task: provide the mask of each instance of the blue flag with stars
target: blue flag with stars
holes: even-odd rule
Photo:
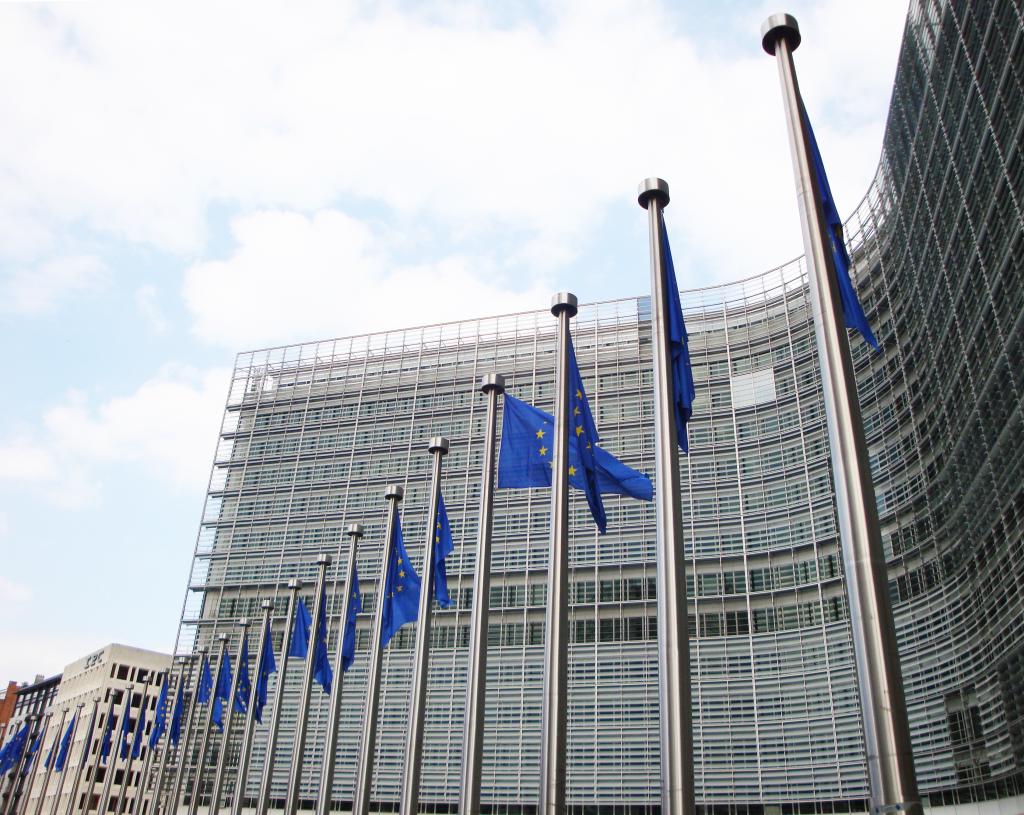
[[[167,711],[169,687],[169,675],[165,675],[163,681],[157,703],[154,723],[148,742],[149,749],[154,749],[158,743],[166,729],[167,721]]]
[[[248,638],[247,634],[243,634],[240,658],[240,663],[238,667],[238,679],[235,697],[233,703],[233,711],[244,714],[248,711],[251,689],[251,683],[248,666],[249,658]]]
[[[301,597],[296,605],[294,619],[287,657],[304,659],[308,653],[311,625],[312,621],[311,614]]]
[[[550,487],[552,482],[550,449],[547,441],[553,433],[554,419],[552,415],[506,393],[504,406],[501,447],[498,468],[498,486],[504,488]],[[653,487],[649,477],[629,467],[599,446],[594,446],[598,488],[602,494],[615,494],[649,501],[653,499]],[[585,489],[575,444],[570,443],[569,470],[569,484],[578,489]]]
[[[602,534],[606,532],[607,520],[597,480],[596,454],[593,449],[600,440],[586,394],[570,336],[568,340],[569,372],[570,447],[574,441],[582,468],[582,487],[595,522]]]
[[[326,586],[323,586],[319,604],[318,616],[313,649],[313,664],[314,670],[313,679],[320,684],[325,694],[330,694],[333,675],[328,654],[327,637],[327,618],[326,609],[327,605]]]
[[[120,756],[122,760],[126,760],[129,752],[129,742],[131,734],[131,722],[130,717],[132,692],[125,690],[125,702],[122,714],[122,719],[120,733]]]
[[[356,617],[363,610],[357,568],[353,565],[351,590],[349,596],[349,604],[342,646],[342,671],[347,671],[354,662],[356,647]]]
[[[252,707],[253,717],[257,722],[262,723],[262,712],[267,702],[268,693],[269,675],[276,672],[276,661],[274,656],[270,625],[268,620],[265,631],[263,651],[257,668],[255,693]]]
[[[197,699],[199,703],[205,704],[209,702],[213,689],[213,680],[208,659],[204,655],[201,670],[197,695]]]
[[[402,533],[400,513],[396,511],[390,560],[386,565],[386,574],[382,601],[384,605],[383,611],[380,646],[384,649],[403,624],[417,620],[421,585],[420,579],[414,570],[406,552]]]
[[[183,707],[184,703],[183,692],[183,683],[180,683],[178,688],[175,702],[171,718],[169,733],[170,743],[176,746],[179,742],[181,735],[181,730],[183,718]]]
[[[131,751],[131,758],[136,759],[140,758],[143,742],[143,736],[146,725],[146,700],[144,695],[140,707],[140,711],[133,739]]]
[[[223,728],[223,703],[230,701],[232,674],[230,655],[225,649],[218,672],[214,695],[211,720],[222,732]]]
[[[29,732],[29,724],[26,722],[22,727],[7,744],[0,755],[0,777],[16,766],[21,759],[23,753],[28,740]]]
[[[113,697],[111,697],[109,704],[100,746],[100,758],[104,764],[109,757],[112,747],[112,736],[115,716],[114,715],[114,704]]]
[[[663,213],[660,222],[661,236],[665,251],[668,297],[668,323],[671,357],[673,392],[673,403],[677,433],[677,443],[684,453],[688,453],[688,439],[687,424],[692,416],[692,410],[695,397],[695,389],[689,353],[688,336],[682,311],[680,296]]]
[[[880,351],[879,345],[871,330],[870,326],[852,284],[850,273],[851,261],[843,236],[843,226],[831,191],[815,136],[805,109],[801,106],[801,110],[808,134],[812,160],[818,183],[819,191],[839,287],[845,323],[846,327],[858,330],[864,338],[876,351]]]
[[[439,494],[439,499],[433,551],[434,571],[434,596],[440,607],[447,608],[453,606],[453,601],[449,594],[446,567],[446,558],[454,549],[454,543],[450,524],[442,495]]]
[[[63,771],[70,749],[71,741],[77,718],[77,712],[68,724],[60,743],[54,766],[54,770],[59,773]]]

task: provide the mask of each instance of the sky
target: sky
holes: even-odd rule
[[[643,294],[650,288],[646,217],[635,201],[638,182],[654,174],[669,181],[673,198],[666,212],[680,284],[686,288],[751,276],[801,254],[801,237],[776,65],[760,48],[760,23],[779,7],[759,0],[610,0],[252,4],[4,4],[0,11],[0,334],[5,362],[0,417],[0,682],[48,674],[112,641],[168,652],[173,646],[231,370],[238,351],[547,306],[553,292],[570,289],[584,302]],[[788,0],[805,38],[794,59],[840,209],[851,213],[866,192],[877,165],[906,11],[904,0]]]

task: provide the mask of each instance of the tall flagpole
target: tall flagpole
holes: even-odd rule
[[[443,437],[434,437],[429,440],[428,450],[433,456],[431,491],[421,576],[421,587],[412,678],[411,706],[406,745],[406,763],[399,811],[403,815],[416,815],[418,805],[423,743],[425,736],[425,717],[427,694],[431,624],[431,612],[434,596],[435,567],[434,560],[434,547],[437,539],[438,507],[441,491],[441,471],[443,457],[449,452],[450,441]]]
[[[563,292],[553,298],[551,309],[558,321],[555,392],[551,515],[545,643],[543,715],[538,815],[565,815],[566,775],[568,660],[568,595],[569,485],[568,481],[569,405],[569,356],[570,320],[577,312],[578,301],[574,294]],[[487,598],[474,597],[474,603],[487,602]]]
[[[216,701],[217,685],[217,679],[215,679],[213,691],[209,703],[209,709],[206,720],[202,728],[200,746],[188,809],[188,815],[195,815],[198,811],[203,775],[204,766],[211,732],[213,728],[213,718]],[[228,643],[228,637],[226,633],[222,633],[217,636],[220,643],[220,654],[216,672],[212,676],[219,678],[221,668],[227,655]],[[230,705],[234,701],[229,699],[226,704]],[[230,706],[226,714],[230,716]]]
[[[255,724],[255,719],[252,709],[258,682],[258,672],[263,662],[265,649],[274,647],[271,638],[267,636],[273,602],[265,598],[261,603],[263,615],[259,644],[256,659],[257,682],[251,682],[249,701],[246,712],[245,723],[240,751],[234,795],[232,800],[231,815],[240,815],[244,805],[246,784],[249,770]]]
[[[139,815],[147,793],[148,779],[154,754],[158,748],[158,744],[151,746],[144,742],[145,756],[137,787],[136,795],[133,799],[131,809],[131,815]],[[164,676],[165,688],[170,678],[170,670],[166,669],[161,672]],[[157,726],[157,718],[160,710],[154,709],[154,721],[151,725],[151,730]],[[142,737],[145,738],[145,732]]]
[[[182,794],[186,763],[191,749],[194,732],[196,711],[199,706],[198,698],[198,690],[202,675],[202,666],[208,655],[208,647],[203,647],[198,654],[198,659],[190,658],[197,665],[197,670],[190,701],[185,729],[179,745],[174,782],[168,798],[164,805],[165,815],[176,815]]]
[[[103,786],[101,792],[97,813],[107,813],[113,780],[116,773],[116,766],[120,752],[120,744],[115,743],[115,739],[122,738],[125,718],[130,717],[131,702],[134,686],[129,684],[125,687],[124,702],[121,714],[117,724],[117,730],[111,732],[111,753],[108,759]]]
[[[66,776],[67,765],[67,759],[70,755],[70,746],[74,741],[78,726],[78,719],[84,706],[84,702],[78,703],[76,713],[73,717],[70,725],[71,729],[71,733],[69,747],[69,756],[65,758],[65,765],[59,773],[59,778],[55,789],[54,798],[50,811],[51,815],[56,815]],[[56,762],[56,755],[54,758],[54,765]]]
[[[301,776],[304,762],[305,742],[308,719],[311,688],[315,666],[316,643],[321,635],[319,628],[322,604],[326,601],[325,590],[326,570],[331,561],[330,555],[321,553],[317,558],[318,572],[312,616],[311,635],[306,657],[304,674],[300,693],[299,706],[293,749],[289,783],[284,811],[284,815],[293,815],[297,812],[301,783]]]
[[[93,707],[80,756],[73,783],[71,787],[68,804],[65,811],[65,815],[72,815],[76,807],[75,801],[77,799],[84,768],[89,758],[90,746],[101,699],[97,696],[92,699]]]
[[[274,700],[268,732],[266,750],[256,811],[256,815],[266,815],[269,807],[275,761],[275,755],[279,731],[280,719],[284,698],[284,683],[288,660],[288,652],[293,629],[297,596],[303,582],[297,579],[290,579],[287,585],[290,591],[286,617],[286,625],[283,640]]]
[[[40,815],[43,803],[56,760],[56,752],[58,748],[58,741],[62,735],[63,727],[68,708],[64,708],[62,712],[61,718],[55,733],[55,737],[49,755],[49,764],[44,775],[42,789],[35,806],[34,815]]]
[[[179,663],[179,667],[176,673],[174,686],[175,698],[169,713],[166,727],[167,731],[167,738],[164,743],[153,791],[151,798],[151,815],[155,815],[160,805],[163,787],[166,776],[167,764],[171,749],[170,736],[170,721],[173,717],[174,706],[177,700],[177,695],[182,693],[182,704],[184,704],[184,686],[186,667],[189,656]]]
[[[43,751],[45,739],[48,732],[52,715],[52,711],[45,713],[43,722],[37,734],[39,741],[39,747],[32,757],[32,762],[28,778],[26,783],[22,785],[21,793],[21,797],[18,803],[18,811],[19,815],[27,815],[30,795],[33,788],[39,765],[42,760],[40,755]]]
[[[94,790],[101,765],[101,757],[100,753],[102,749],[103,737],[106,732],[107,722],[115,718],[115,714],[112,691],[111,696],[110,703],[107,710],[107,718],[104,722],[104,729],[101,733],[100,747],[97,751],[96,763],[91,774],[89,784],[87,788],[85,800],[91,803]],[[105,773],[105,777],[110,774],[114,756],[110,756],[108,761]],[[113,742],[113,728],[111,731],[111,738]],[[102,799],[102,788],[101,789],[101,801]],[[98,809],[97,812],[104,811]]]
[[[133,738],[132,748],[129,752],[120,790],[117,815],[124,815],[127,805],[127,791],[131,784],[131,774],[135,759],[134,750],[135,737],[140,739],[140,751],[143,745],[143,734],[137,733]],[[136,729],[143,718],[148,701],[148,693],[153,681],[153,673],[151,672],[148,677],[141,696],[139,711],[139,717],[136,724]],[[139,796],[137,791],[133,801]]]
[[[392,484],[385,488],[385,498],[389,503],[387,524],[383,548],[376,606],[370,645],[370,659],[368,670],[366,706],[358,767],[355,778],[355,791],[351,815],[368,815],[372,786],[381,673],[382,651],[380,645],[385,599],[383,595],[388,566],[392,555],[393,537],[399,503],[405,494],[402,485]]]
[[[922,811],[916,779],[894,621],[888,590],[888,577],[854,373],[834,263],[802,112],[802,104],[792,54],[802,41],[797,21],[789,14],[775,14],[762,24],[762,47],[777,58],[794,169],[826,413],[847,592],[861,707],[872,807],[875,812],[903,811],[915,815]]]
[[[638,198],[640,205],[647,209],[650,235],[656,469],[656,539],[661,774],[661,804],[663,815],[692,815],[695,811],[690,658],[678,438],[673,399],[672,359],[670,341],[668,276],[661,227],[662,211],[670,200],[668,184],[659,178],[650,178],[641,183]]]
[[[345,634],[349,623],[348,619],[358,543],[365,531],[361,523],[350,523],[345,531],[349,538],[348,557],[345,568],[343,599],[341,608],[337,647],[334,666],[333,684],[329,707],[325,755],[322,767],[319,795],[317,801],[316,815],[329,815],[332,796],[342,698],[344,671],[342,648]]]
[[[4,815],[14,815],[19,793],[19,782],[23,791],[25,778],[22,778],[28,758],[30,749],[35,737],[33,733],[40,718],[39,714],[29,714],[25,720],[28,725],[28,737],[11,777],[7,795],[7,799],[4,803],[3,810]]]
[[[239,678],[242,672],[242,664],[243,646],[245,642],[250,622],[248,618],[243,617],[239,621],[242,631],[236,654],[235,667],[231,685],[230,696],[225,713],[225,718],[214,782],[209,807],[209,815],[217,815],[227,762],[227,757],[233,725],[235,700],[238,690]]]
[[[477,815],[480,811],[484,726],[485,716],[487,643],[493,508],[494,480],[498,396],[504,392],[505,380],[500,374],[492,373],[484,376],[480,389],[487,395],[487,410],[476,560],[473,587],[473,601],[471,611],[471,626],[467,681],[467,699],[463,739],[464,751],[460,786],[459,815]]]

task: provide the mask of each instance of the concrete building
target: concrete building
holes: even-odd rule
[[[1024,17],[1018,4],[991,0],[912,0],[876,179],[846,225],[859,292],[884,353],[852,341],[893,598],[919,783],[930,805],[1003,799],[1024,793],[1024,198]],[[682,480],[687,525],[697,798],[706,811],[743,813],[863,811],[867,782],[822,398],[803,258],[737,283],[682,292],[698,396]],[[551,409],[554,319],[540,311],[240,353],[233,376],[185,599],[177,652],[185,655],[227,633],[236,648],[239,618],[257,616],[260,599],[273,599],[279,639],[288,578],[314,579],[317,554],[332,553],[330,613],[337,620],[346,523],[367,526],[358,561],[368,611],[378,591],[387,482],[404,483],[403,521],[411,558],[419,565],[426,515],[429,436],[452,439],[442,485],[457,544],[447,568],[455,606],[435,616],[421,801],[432,811],[451,812],[459,777],[484,399],[476,390],[482,374],[503,372],[511,394]],[[657,812],[659,759],[653,506],[628,499],[608,499],[609,535],[597,537],[581,495],[573,500],[568,799],[577,812]],[[537,800],[549,497],[545,491],[497,491],[491,597],[490,652],[483,790],[490,813],[533,813]],[[649,299],[639,297],[582,306],[574,323],[574,343],[605,447],[635,468],[653,473]],[[398,801],[409,700],[412,631],[406,627],[386,653],[373,801],[388,805]],[[360,618],[357,661],[347,676],[334,792],[340,807],[352,796],[365,684],[369,613]],[[327,701],[315,691],[301,797],[312,800],[322,756]],[[284,797],[300,672],[292,669],[284,681],[284,713],[274,795]],[[265,749],[266,728],[259,728],[247,795],[254,796]],[[645,254],[629,271],[641,292],[648,286]]]

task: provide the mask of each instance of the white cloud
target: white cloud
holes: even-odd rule
[[[610,205],[631,200],[638,180],[656,172],[674,185],[673,220],[690,252],[707,257],[723,280],[758,271],[799,251],[799,232],[775,68],[759,47],[760,11],[741,15],[750,43],[744,58],[698,33],[716,21],[660,4],[569,0],[546,10],[542,25],[521,18],[493,20],[491,8],[432,5],[428,13],[400,12],[394,5],[311,4],[301,14],[279,5],[225,5],[4,7],[0,36],[0,72],[20,79],[0,94],[0,167],[9,190],[0,201],[0,234],[17,219],[36,219],[40,242],[59,224],[83,224],[102,233],[178,252],[196,252],[204,245],[206,207],[225,201],[244,210],[267,208],[310,212],[352,201],[380,204],[394,217],[434,220],[456,237],[491,231],[520,234],[568,258]],[[832,165],[837,196],[852,209],[872,175],[904,9],[890,0],[816,2],[795,2],[807,42],[797,54],[811,108],[840,116],[841,127],[818,126],[825,153],[849,157]],[[856,136],[866,126],[874,140]]]
[[[21,682],[31,682],[37,674],[48,676],[61,672],[67,664],[93,651],[105,642],[101,634],[94,636],[72,633],[68,634],[46,630],[32,631],[16,626],[6,626],[0,633],[0,675],[6,680],[11,679]],[[32,610],[24,607],[22,614],[27,614]]]
[[[0,574],[0,607],[6,616],[7,612],[15,610],[19,607],[27,605],[32,598],[32,591],[29,587],[4,576]]]
[[[78,255],[55,258],[32,267],[18,266],[0,279],[0,309],[19,314],[38,314],[52,310],[60,300],[100,289],[109,282],[110,274],[104,263],[94,256]]]
[[[147,284],[136,289],[134,297],[136,306],[154,333],[163,333],[169,328],[169,323],[160,306],[156,287],[152,284]]]
[[[49,451],[26,438],[12,440],[0,445],[0,479],[25,482],[51,479],[57,472],[57,467]]]
[[[301,340],[489,314],[499,307],[501,311],[527,310],[547,301],[551,291],[537,282],[518,287],[501,279],[500,270],[453,256],[432,264],[403,266],[391,261],[384,241],[365,224],[335,210],[323,210],[310,217],[293,212],[265,211],[238,218],[231,225],[237,245],[229,259],[197,263],[186,272],[184,296],[195,320],[195,331],[204,339],[237,347]]]

